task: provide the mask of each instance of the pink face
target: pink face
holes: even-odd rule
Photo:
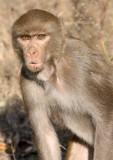
[[[17,39],[19,43],[20,44],[23,51],[25,62],[28,69],[34,72],[35,72],[43,68],[44,54],[46,45],[48,44],[50,37],[50,35],[43,33],[39,34],[30,34],[17,36],[19,37]]]

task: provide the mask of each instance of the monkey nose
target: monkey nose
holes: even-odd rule
[[[30,55],[34,55],[35,53],[35,51],[31,52],[30,50],[29,53]]]

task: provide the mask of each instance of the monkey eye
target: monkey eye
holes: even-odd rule
[[[40,40],[41,40],[45,39],[46,35],[47,34],[39,34],[37,38]]]
[[[27,35],[24,35],[20,37],[22,38],[20,39],[25,40],[29,40],[31,37]]]

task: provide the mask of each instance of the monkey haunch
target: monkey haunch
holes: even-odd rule
[[[93,146],[94,144],[94,160],[113,160],[113,84],[113,66],[103,57],[92,52],[85,44],[78,40],[71,39],[71,40],[65,38],[63,32],[63,28],[59,19],[53,15],[45,11],[35,9],[28,12],[22,16],[14,23],[12,36],[13,46],[22,63],[21,80],[20,84],[25,105],[35,137],[37,149],[41,160],[61,160],[61,156],[59,144],[56,134],[50,119],[54,120],[58,125],[63,125],[69,129],[82,140]],[[68,157],[67,159],[80,160],[79,157],[76,157],[72,158]]]

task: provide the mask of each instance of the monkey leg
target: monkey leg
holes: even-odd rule
[[[74,135],[74,138],[73,136],[71,140],[70,140],[66,156],[66,160],[93,160],[93,151],[92,147],[88,146],[88,145],[81,141],[76,137]]]

